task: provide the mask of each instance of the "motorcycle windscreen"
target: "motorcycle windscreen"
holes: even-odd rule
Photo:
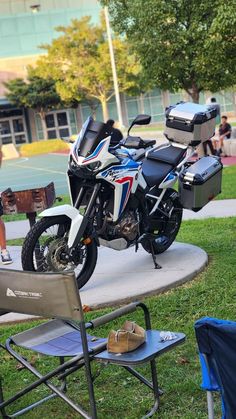
[[[78,156],[86,157],[90,155],[96,148],[102,139],[106,138],[109,134],[109,130],[106,124],[102,123],[103,122],[94,121],[92,117],[89,117],[83,126],[80,134],[76,144],[76,152]]]

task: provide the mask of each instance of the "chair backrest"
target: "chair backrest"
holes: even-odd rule
[[[212,373],[214,377],[215,385],[218,384],[218,386],[221,391],[226,417],[231,418],[235,417],[236,407],[235,391],[236,385],[236,322],[206,317],[199,320],[195,323],[195,332],[200,353],[205,355],[209,368],[208,374]]]
[[[77,320],[83,320],[83,313],[79,293],[77,286],[74,272],[58,273],[42,273],[0,269],[0,314],[5,311],[49,317]]]

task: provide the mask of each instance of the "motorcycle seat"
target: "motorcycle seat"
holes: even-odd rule
[[[145,159],[142,166],[142,171],[144,178],[146,181],[149,187],[156,186],[154,185],[159,185],[173,168],[173,166],[169,164],[163,162],[159,162],[153,159]]]
[[[147,159],[165,163],[172,165],[174,167],[176,167],[181,160],[185,153],[186,153],[187,147],[185,148],[176,147],[172,145],[169,145],[165,147],[160,149],[154,150],[149,152],[147,156]]]

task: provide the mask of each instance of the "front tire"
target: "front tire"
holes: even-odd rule
[[[68,250],[67,246],[68,234],[71,222],[69,218],[65,216],[56,216],[54,217],[45,217],[38,221],[31,229],[27,235],[23,244],[21,257],[23,270],[45,272],[54,272],[70,270],[74,269],[79,289],[83,287],[89,280],[95,268],[97,260],[97,245],[93,238],[89,244],[83,244],[83,241],[74,249],[73,254],[68,261]]]

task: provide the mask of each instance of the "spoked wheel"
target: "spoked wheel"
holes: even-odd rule
[[[70,220],[64,216],[51,217],[43,218],[34,225],[27,235],[22,248],[22,266],[24,270],[43,272],[57,272],[61,271],[74,270],[77,279],[78,287],[81,288],[85,285],[91,276],[96,265],[97,257],[97,246],[94,240],[82,240],[70,253],[67,245],[69,228],[70,228]]]
[[[163,208],[162,206],[163,211],[168,212],[170,209],[171,213],[169,218],[164,216],[160,216],[158,229],[150,229],[150,233],[155,234],[156,238],[153,242],[153,249],[155,254],[160,254],[167,250],[171,245],[175,239],[178,233],[182,220],[182,209],[179,204],[178,201],[172,202],[171,199],[167,199],[167,200],[163,202]],[[142,243],[142,245],[145,250],[149,253],[151,253],[151,248],[150,243],[146,242]]]

